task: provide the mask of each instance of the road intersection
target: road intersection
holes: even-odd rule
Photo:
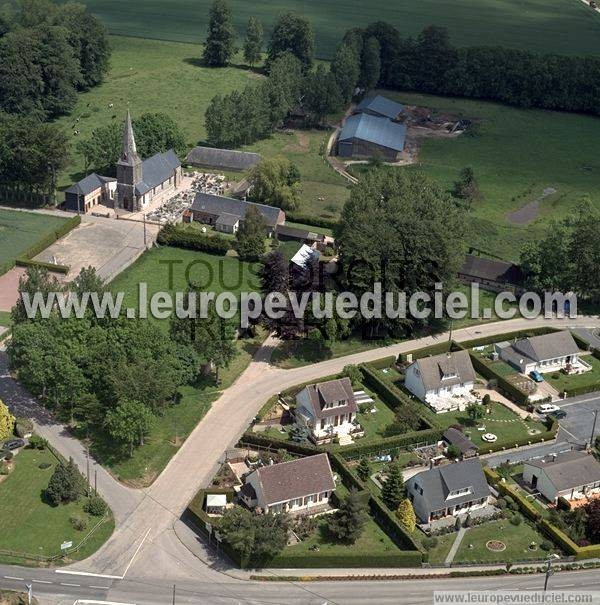
[[[53,574],[53,584],[40,584],[61,591],[47,603],[68,603],[60,599],[66,594],[73,600],[84,590],[99,591],[98,586],[108,586],[105,596],[116,602],[131,603],[166,603],[164,596],[174,585],[183,586],[196,596],[181,598],[180,603],[323,603],[324,598],[333,604],[338,597],[344,603],[366,602],[376,592],[380,603],[395,602],[406,593],[406,583],[374,583],[360,598],[356,582],[335,582],[332,587],[319,583],[315,601],[305,585],[290,584],[277,588],[264,582],[257,585],[219,559],[213,558],[181,519],[188,503],[200,487],[205,486],[216,470],[224,451],[237,441],[259,409],[269,397],[289,387],[341,371],[345,365],[371,361],[448,340],[449,334],[440,334],[376,349],[291,370],[276,369],[269,362],[276,340],[268,338],[248,368],[229,389],[222,394],[153,484],[148,488],[136,490],[123,486],[98,464],[90,460],[91,473],[97,473],[98,489],[115,513],[116,530],[105,546],[90,558],[67,568],[65,573],[57,574],[48,570],[28,571],[30,577],[35,574]],[[46,412],[8,373],[5,353],[0,350],[0,397],[18,414],[34,418],[38,432],[65,456],[72,458],[85,473],[88,461],[86,449]],[[546,325],[557,327],[600,327],[600,319],[599,318],[515,320],[485,324],[453,331],[453,339],[461,341]],[[4,576],[19,576],[19,573],[8,573]],[[354,570],[358,575],[369,570]],[[430,601],[432,588],[427,589]]]

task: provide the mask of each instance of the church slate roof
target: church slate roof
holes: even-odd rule
[[[182,165],[172,149],[164,153],[157,154],[147,159],[142,162],[142,181],[136,184],[136,194],[143,195],[157,186],[166,181],[173,176],[174,171]]]
[[[279,208],[235,199],[201,192],[196,194],[191,210],[196,212],[203,213],[217,217],[223,214],[229,214],[236,215],[243,219],[249,207],[253,205],[258,209],[264,218],[268,226],[273,227],[278,224],[281,214],[285,219],[285,214]]]
[[[245,152],[240,151],[197,146],[191,150],[187,157],[186,162],[192,165],[202,166],[241,171],[249,169],[259,163],[261,159],[261,155],[257,153]]]
[[[92,173],[83,179],[66,189],[65,193],[75,194],[76,195],[85,196],[102,187],[106,182],[115,182],[116,179],[99,175],[96,173]]]

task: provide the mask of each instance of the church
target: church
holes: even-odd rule
[[[65,209],[80,213],[92,212],[98,205],[134,212],[143,211],[157,198],[174,191],[180,183],[182,178],[181,163],[173,150],[157,154],[143,161],[138,153],[130,114],[128,110],[125,123],[122,152],[116,166],[117,179],[101,176],[93,173],[68,188],[65,193]]]

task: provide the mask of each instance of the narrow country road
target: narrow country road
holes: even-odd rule
[[[110,575],[148,583],[224,583],[228,577],[218,572],[229,571],[221,561],[212,561],[191,531],[179,520],[188,503],[199,488],[206,485],[215,471],[224,451],[237,441],[259,409],[270,396],[296,384],[317,379],[340,371],[345,365],[371,361],[389,355],[394,355],[447,340],[450,334],[440,334],[331,360],[291,370],[278,369],[268,363],[277,340],[268,338],[247,369],[230,388],[224,391],[151,487],[141,491],[133,490],[122,486],[92,460],[92,468],[98,471],[98,483],[101,492],[115,512],[117,523],[116,531],[104,547],[90,558],[69,568],[76,572]],[[72,457],[86,473],[86,454],[83,447],[66,433],[9,375],[6,365],[6,356],[3,350],[0,354],[0,397],[18,414],[33,417],[39,430],[63,455]],[[455,331],[452,336],[459,341],[547,325],[559,328],[600,327],[600,320],[596,317],[584,317],[576,319],[529,320],[521,319],[485,324]],[[336,583],[341,591],[343,584]],[[189,551],[194,551],[203,561]]]

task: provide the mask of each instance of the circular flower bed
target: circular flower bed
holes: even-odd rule
[[[494,552],[501,552],[505,550],[506,550],[506,545],[504,542],[497,540],[491,540],[486,543],[486,548],[491,551]]]
[[[528,434],[531,435],[536,435],[541,433],[540,429],[532,428],[528,430]]]

